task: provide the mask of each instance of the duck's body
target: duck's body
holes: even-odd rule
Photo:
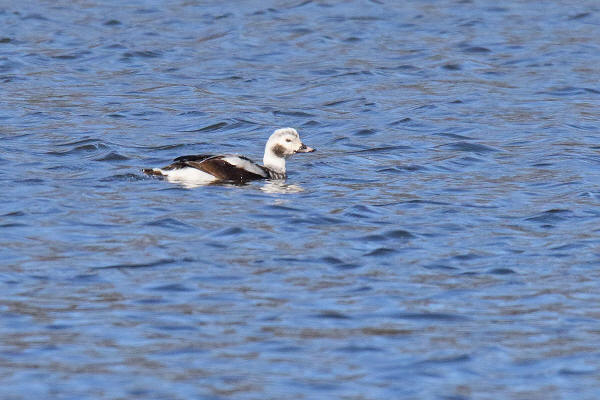
[[[144,172],[150,175],[166,176],[169,180],[178,181],[205,181],[208,183],[218,181],[230,181],[242,183],[253,180],[266,179],[285,179],[286,175],[269,169],[255,163],[246,157],[232,154],[226,154],[222,155],[192,155],[177,157],[172,164],[162,168],[145,169]]]
[[[165,176],[168,180],[178,182],[192,182],[201,184],[222,181],[229,181],[239,183],[262,179],[286,179],[286,169],[285,160],[295,153],[311,152],[316,150],[308,147],[302,143],[296,130],[292,128],[283,128],[275,131],[269,139],[266,145],[262,166],[243,156],[231,154],[217,155],[206,155],[208,154],[182,156],[175,159],[173,163],[162,168],[143,169],[145,173],[152,175]]]

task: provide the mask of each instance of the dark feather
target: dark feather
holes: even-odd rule
[[[214,155],[203,154],[199,154],[197,155],[186,155],[175,158],[173,161],[177,162],[178,161],[202,161],[208,158],[214,157]]]
[[[215,157],[209,158],[201,162],[190,161],[185,163],[190,167],[199,169],[216,177],[217,179],[238,182],[244,182],[253,180],[264,179],[269,175],[266,170],[264,176],[249,171],[231,164],[223,160],[219,155]],[[249,161],[246,157],[244,159]]]
[[[165,170],[173,170],[180,169],[184,168],[189,167],[188,162],[184,161],[177,161],[160,169]]]

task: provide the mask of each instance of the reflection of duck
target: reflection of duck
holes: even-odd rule
[[[229,181],[239,183],[261,179],[286,179],[286,159],[296,153],[304,153],[316,151],[302,143],[296,130],[292,128],[283,128],[275,131],[270,137],[265,147],[263,162],[264,166],[259,165],[243,156],[229,154],[221,155],[189,155],[176,158],[173,163],[162,168],[154,168],[144,169],[143,172],[149,175],[164,176],[170,181],[201,184],[219,181]]]
[[[266,193],[280,194],[284,194],[297,193],[304,191],[303,187],[293,184],[287,184],[282,181],[271,181],[264,184],[260,189],[261,190]]]

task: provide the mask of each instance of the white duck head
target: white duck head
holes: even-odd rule
[[[302,143],[296,130],[288,127],[275,130],[266,143],[263,161],[264,166],[279,173],[285,174],[286,170],[285,165],[285,160],[294,154],[299,153],[315,152],[314,148],[309,147]]]

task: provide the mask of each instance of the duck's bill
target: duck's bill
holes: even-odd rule
[[[297,151],[296,149],[296,153],[307,153],[316,151],[316,149],[314,148],[309,147],[304,144],[302,144],[300,148]]]

